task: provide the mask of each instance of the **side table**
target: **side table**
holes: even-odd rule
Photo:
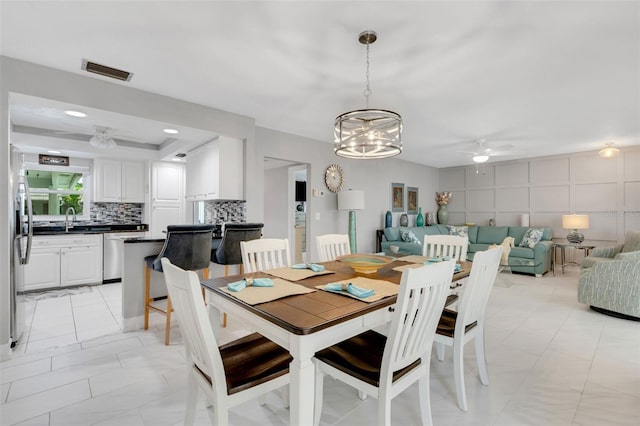
[[[563,274],[565,265],[567,265],[565,253],[565,249],[568,247],[578,250],[584,250],[584,255],[585,257],[589,255],[591,251],[596,246],[590,245],[571,243],[553,243],[552,270],[554,277],[555,275],[555,265],[556,249],[560,248],[561,269]]]

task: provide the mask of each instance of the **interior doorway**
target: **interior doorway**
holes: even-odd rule
[[[288,160],[271,158],[265,158],[264,167],[264,221],[263,236],[267,238],[288,238],[293,263],[307,262],[309,256],[308,238],[309,232],[309,188],[307,184],[309,172],[309,164],[296,162]]]

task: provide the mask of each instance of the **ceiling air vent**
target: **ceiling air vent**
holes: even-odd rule
[[[92,62],[86,59],[83,59],[81,68],[89,72],[101,75],[123,81],[130,81],[133,75],[133,73],[128,72]]]

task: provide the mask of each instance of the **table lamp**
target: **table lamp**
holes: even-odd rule
[[[567,239],[570,243],[579,244],[584,241],[584,235],[578,232],[579,229],[589,229],[589,219],[588,215],[581,215],[574,214],[570,215],[562,215],[562,227],[566,229],[571,229],[572,231],[567,235]]]
[[[349,224],[348,233],[351,253],[357,253],[356,230],[356,210],[364,209],[364,191],[360,190],[349,190],[338,192],[338,210],[349,210]]]

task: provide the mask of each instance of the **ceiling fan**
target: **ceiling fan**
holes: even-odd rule
[[[474,163],[479,164],[487,162],[491,157],[501,156],[510,154],[507,151],[513,148],[513,145],[507,144],[500,146],[493,147],[488,143],[486,139],[482,138],[481,139],[477,139],[473,142],[475,146],[471,148],[474,151],[461,151],[466,153],[468,157],[471,157]]]
[[[117,145],[116,141],[113,138],[110,133],[111,128],[95,125],[95,134],[90,138],[89,143],[93,146],[100,149],[111,149],[116,147]]]

